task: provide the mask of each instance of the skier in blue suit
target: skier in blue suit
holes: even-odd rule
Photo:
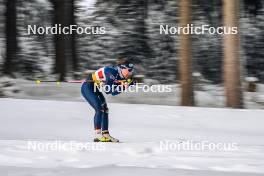
[[[108,86],[108,88],[105,88],[105,94],[112,94],[113,96],[117,95],[122,92],[126,88],[134,83],[132,80],[132,75],[134,70],[134,66],[131,62],[126,59],[120,59],[116,66],[109,66],[103,67],[91,74],[87,77],[86,82],[83,83],[81,89],[82,95],[93,108],[95,110],[94,121],[94,125],[95,133],[94,142],[119,142],[119,140],[111,136],[110,135],[108,129],[108,121],[109,123],[108,114],[108,109],[106,101],[102,92],[100,88],[103,86]]]

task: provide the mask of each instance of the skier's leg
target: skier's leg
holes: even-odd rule
[[[109,122],[108,113],[109,111],[106,103],[104,106],[104,112],[102,116],[102,131],[108,131]]]
[[[107,104],[105,98],[101,92],[100,91],[99,97],[101,101],[102,109],[101,108],[102,114],[102,122],[101,127],[102,131],[108,131],[108,126],[109,122],[108,115],[109,112]]]
[[[95,130],[101,130],[102,116],[101,106],[101,102],[98,96],[98,92],[93,90],[94,89],[93,85],[94,84],[84,83],[81,90],[82,94],[89,104],[93,107],[95,111],[94,120],[94,126]]]
[[[89,103],[95,110],[95,115],[94,119],[95,123],[95,130],[103,129],[101,137],[98,137],[98,133],[96,136],[94,140],[96,142],[119,142],[119,140],[114,138],[109,135],[108,128],[108,110],[107,105],[105,99],[103,95],[99,90],[95,91],[93,90],[93,86],[90,87],[89,83],[88,86],[83,85],[82,88],[82,93],[85,98]]]
[[[101,142],[119,142],[119,140],[111,136],[110,135],[108,129],[109,120],[108,117],[108,107],[104,97],[102,93],[99,96],[99,97],[101,101],[103,106],[102,123],[102,136],[103,136],[101,140]]]

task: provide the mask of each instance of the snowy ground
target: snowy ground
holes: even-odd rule
[[[75,84],[63,83],[57,86],[56,83],[43,83],[39,85],[36,84],[35,81],[31,81],[20,79],[13,79],[2,77],[0,80],[0,98],[2,94],[6,97],[25,99],[47,100],[78,101],[83,101],[83,98],[80,93],[80,84]],[[175,106],[180,104],[180,84],[172,85],[172,92],[164,93],[165,92],[158,93],[154,92],[145,92],[141,91],[137,92],[123,93],[115,97],[109,96],[106,97],[108,102],[117,103],[147,104],[160,105],[171,105]],[[203,84],[195,87],[195,96],[196,106],[203,107],[225,107],[225,97],[223,87],[219,85]],[[257,84],[257,92],[244,92],[244,98],[245,108],[254,109],[264,109],[264,84]]]
[[[35,175],[40,176],[58,176],[87,175],[91,174],[100,175],[169,175],[173,176],[178,175],[186,176],[193,175],[203,176],[214,175],[234,176],[263,175],[264,171],[264,125],[263,110],[240,110],[205,108],[194,108],[171,106],[145,105],[139,104],[109,104],[110,112],[110,128],[113,136],[118,137],[123,142],[118,144],[92,143],[92,122],[93,110],[84,102],[49,101],[39,100],[26,100],[2,98],[0,102],[0,175],[21,176]],[[159,144],[166,140],[169,144],[182,145],[192,141],[192,145],[200,144],[204,141],[214,144],[236,144],[236,148],[228,151],[218,150],[175,150],[171,145],[167,151]],[[72,142],[86,144],[97,148],[79,150],[75,149],[56,150],[49,148],[45,150],[35,150],[28,148],[28,142],[36,142],[44,145],[60,141],[63,145]]]

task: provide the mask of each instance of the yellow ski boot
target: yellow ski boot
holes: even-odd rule
[[[118,143],[119,141],[119,140],[111,136],[110,137],[109,131],[102,131],[101,136],[99,136],[95,138],[94,137],[94,142],[111,142]]]

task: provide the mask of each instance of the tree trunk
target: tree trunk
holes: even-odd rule
[[[76,42],[75,38],[76,36],[74,32],[73,34],[69,35],[65,35],[64,39],[65,41],[66,54],[67,66],[67,70],[68,72],[72,72],[77,71],[78,67],[78,62],[76,54]],[[65,2],[65,15],[66,13],[65,20],[65,24],[66,26],[75,25],[75,14],[74,16],[75,8],[75,0],[69,0]]]
[[[72,52],[71,56],[72,55],[73,71],[78,71],[79,66],[78,65],[79,60],[78,59],[76,51],[76,35],[74,32],[71,36],[71,46]],[[76,11],[75,7],[76,9],[75,4],[75,0],[71,0],[71,13],[70,11],[71,17],[71,24],[74,24],[72,25],[76,24],[75,15],[75,9]]]
[[[239,50],[239,35],[237,34],[226,34],[228,35],[224,35],[224,43],[223,47],[224,53],[224,80],[226,99],[226,106],[236,108],[242,108],[243,106],[243,102],[241,85],[240,76]],[[224,26],[229,27],[238,27],[238,10],[239,4],[238,0],[223,0]]]
[[[73,72],[78,70],[78,61],[76,53],[76,41],[75,39],[76,35],[74,34],[61,34],[55,36],[55,63],[54,72],[58,74],[59,74],[59,78],[60,80],[64,80],[67,73]],[[54,11],[55,15],[54,20],[54,25],[57,24],[57,25],[61,24],[61,27],[70,27],[70,25],[72,25],[76,24],[75,19],[75,0],[51,0],[54,6]]]
[[[66,73],[66,68],[65,49],[64,34],[58,34],[56,35],[55,36],[55,66],[54,70],[59,76],[59,80],[62,81],[65,79]],[[64,18],[65,16],[65,1],[63,0],[53,0],[55,17],[54,18],[54,25],[57,24],[57,25],[61,24],[62,27],[65,26]]]
[[[16,11],[16,0],[7,0],[5,1],[6,5],[5,22],[5,26],[6,44],[6,57],[5,57],[3,73],[7,75],[12,75],[13,71],[15,70],[14,61],[16,59],[17,49],[17,38]]]
[[[192,81],[192,76],[191,69],[192,71],[191,50],[191,41],[190,34],[182,34],[181,32],[180,41],[180,70],[181,92],[181,105],[184,106],[193,106],[194,104],[194,95]],[[180,3],[180,26],[183,27],[187,26],[187,24],[190,24],[191,18],[190,19],[191,13],[190,9],[191,1],[192,0],[181,0]]]

